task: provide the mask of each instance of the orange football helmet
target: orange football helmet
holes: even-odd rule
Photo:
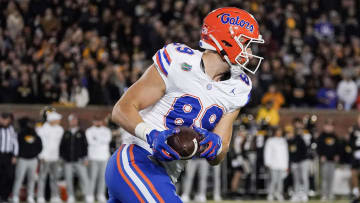
[[[200,47],[206,49],[217,51],[227,62],[230,65],[232,74],[239,74],[244,69],[254,74],[259,67],[264,57],[261,57],[246,51],[250,48],[251,43],[265,43],[259,32],[259,27],[257,22],[251,14],[244,10],[232,7],[223,7],[215,10],[209,13],[204,19],[201,34]]]

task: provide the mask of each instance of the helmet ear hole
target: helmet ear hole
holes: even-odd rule
[[[220,41],[227,47],[232,47],[232,45],[228,42],[224,40]]]

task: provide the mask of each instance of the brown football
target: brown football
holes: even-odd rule
[[[185,160],[190,159],[199,152],[200,148],[200,145],[199,145],[201,137],[196,131],[191,128],[187,127],[178,127],[178,129],[177,133],[167,138],[167,144],[180,154],[181,158],[181,159]]]

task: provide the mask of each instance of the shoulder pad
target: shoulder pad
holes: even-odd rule
[[[161,49],[157,51],[155,55],[153,56],[153,60],[156,65],[160,71],[164,76],[167,76],[169,72],[170,66],[177,63],[182,63],[185,57],[189,58],[187,57],[194,55],[196,51],[187,46],[183,44],[179,43],[172,43],[166,45]]]

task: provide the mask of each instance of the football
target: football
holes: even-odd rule
[[[182,160],[185,160],[190,159],[199,152],[200,148],[200,145],[201,135],[191,128],[187,127],[179,127],[176,134],[175,134],[171,136],[167,139],[167,144],[180,154]]]

